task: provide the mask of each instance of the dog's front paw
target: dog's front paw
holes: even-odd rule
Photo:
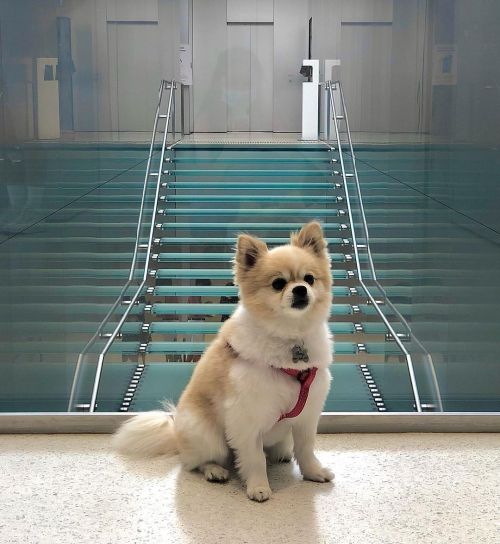
[[[320,465],[309,470],[304,470],[303,475],[304,479],[307,480],[324,483],[325,482],[331,482],[334,478],[334,474],[331,470],[326,467]]]
[[[269,499],[272,493],[269,485],[256,485],[254,486],[247,486],[247,496],[252,500],[259,502],[263,502]]]

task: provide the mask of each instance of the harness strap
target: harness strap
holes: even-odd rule
[[[304,408],[307,401],[310,387],[314,380],[318,369],[316,367],[312,367],[305,370],[301,370],[282,368],[278,369],[284,373],[296,379],[300,384],[300,389],[298,399],[292,410],[280,416],[278,422],[286,418],[293,418],[298,416]],[[225,347],[228,349],[233,357],[239,357],[238,353],[229,342],[226,341]]]
[[[318,369],[315,367],[305,370],[285,369],[281,367],[281,371],[298,380],[300,384],[300,390],[297,402],[290,412],[281,415],[278,422],[283,419],[297,417],[302,411],[307,401],[310,387],[315,378]]]

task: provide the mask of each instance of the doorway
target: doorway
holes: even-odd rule
[[[112,130],[125,131],[151,131],[152,118],[157,104],[157,98],[156,86],[161,75],[161,54],[159,46],[159,32],[157,23],[107,23],[108,34],[109,75],[111,97],[116,97],[111,100],[111,116]]]
[[[392,44],[392,23],[342,23],[341,28],[341,51],[342,73],[344,93],[355,106],[350,108],[350,128],[354,131],[388,132],[391,124],[391,66]]]
[[[254,24],[234,24],[228,23],[227,29],[227,131],[273,131],[273,68],[274,46],[273,24],[266,23]]]

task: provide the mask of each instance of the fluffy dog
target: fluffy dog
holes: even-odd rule
[[[321,464],[314,454],[314,443],[319,417],[330,386],[331,376],[329,368],[332,358],[332,342],[327,323],[330,314],[332,281],[327,246],[319,222],[310,222],[290,238],[290,244],[271,249],[259,238],[244,234],[238,237],[234,267],[235,283],[239,286],[240,302],[232,315],[225,323],[196,366],[190,381],[182,395],[173,416],[161,411],[145,412],[127,421],[114,436],[114,446],[120,453],[136,455],[180,454],[181,463],[188,470],[200,470],[208,481],[226,481],[230,475],[227,469],[234,451],[236,465],[250,499],[263,502],[271,497],[266,468],[266,454],[271,462],[290,461],[294,456],[305,479],[323,483],[333,479],[333,473]]]

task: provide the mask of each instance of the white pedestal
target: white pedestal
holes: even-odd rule
[[[319,60],[305,59],[302,64],[304,66],[312,66],[312,82],[303,82],[302,87],[303,91],[302,96],[302,140],[318,140],[318,122],[319,74]]]
[[[59,103],[59,87],[56,78],[56,67],[58,60],[57,58],[36,58],[36,81],[37,113],[38,139],[56,139],[60,138]],[[45,79],[46,72],[51,75],[52,79]]]

